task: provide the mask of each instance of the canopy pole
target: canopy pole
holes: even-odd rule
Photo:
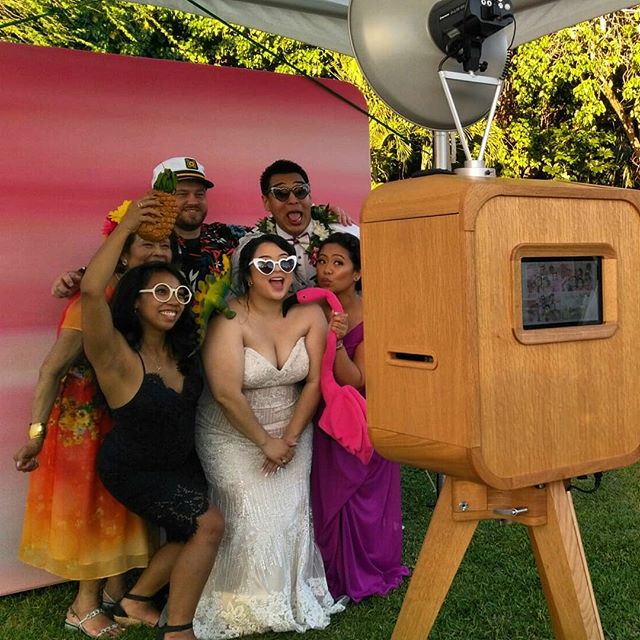
[[[449,132],[441,130],[433,130],[432,135],[433,163],[433,169],[447,171],[451,171],[452,167],[449,140]]]

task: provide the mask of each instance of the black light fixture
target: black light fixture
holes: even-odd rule
[[[441,131],[457,130],[459,124],[466,127],[484,118],[490,113],[495,100],[497,80],[504,74],[509,46],[515,36],[515,19],[505,17],[505,2],[512,7],[515,0],[460,0],[446,2],[432,0],[349,0],[349,27],[353,51],[368,82],[384,102],[405,118],[422,126]],[[469,24],[464,30],[467,35],[493,33],[481,43],[476,72],[463,72],[463,65],[455,56],[444,53],[448,43],[463,32],[465,15]],[[452,113],[448,95],[455,101],[458,123]],[[448,94],[443,89],[442,73],[448,74]],[[430,20],[437,25],[437,37],[429,29]],[[487,62],[486,70],[480,72],[480,62]],[[485,22],[472,22],[474,14]]]
[[[428,20],[429,32],[434,42],[445,54],[461,63],[466,72],[484,72],[487,67],[487,61],[481,61],[483,43],[490,36],[504,28],[513,22],[512,7],[512,0],[441,0],[432,7]]]

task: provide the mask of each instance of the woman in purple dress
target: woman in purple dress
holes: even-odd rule
[[[375,452],[369,463],[365,465],[317,426],[314,430],[312,474],[311,478],[313,515],[316,540],[323,558],[330,591],[335,598],[346,595],[356,603],[371,595],[384,595],[398,586],[409,571],[401,562],[402,548],[402,531],[399,465],[386,460]],[[359,239],[349,233],[334,233],[325,240],[319,249],[317,264],[318,285],[335,292],[346,313],[329,315],[329,324],[339,337],[333,374],[340,385],[352,385],[364,395],[365,379],[361,287]]]

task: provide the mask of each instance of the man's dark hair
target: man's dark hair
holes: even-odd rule
[[[158,273],[167,273],[173,275],[181,285],[189,286],[188,281],[179,269],[172,264],[155,261],[129,269],[122,277],[117,287],[111,304],[114,326],[125,338],[128,344],[135,350],[139,349],[142,336],[142,327],[135,308],[140,289],[146,289],[153,274]],[[188,373],[190,356],[197,347],[197,334],[195,320],[190,305],[186,305],[177,322],[167,333],[166,341],[172,355],[178,363],[178,367],[183,374]]]
[[[292,161],[284,159],[280,159],[268,166],[263,172],[260,178],[260,185],[261,193],[266,196],[270,187],[270,182],[272,175],[281,174],[295,173],[299,174],[306,183],[309,184],[308,176],[304,169],[299,165]]]

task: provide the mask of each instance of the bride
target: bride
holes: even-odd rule
[[[270,631],[299,631],[327,627],[330,615],[343,607],[334,603],[328,591],[322,560],[313,538],[309,497],[312,432],[309,424],[320,400],[319,374],[327,326],[321,309],[315,305],[296,305],[284,316],[282,304],[292,284],[297,259],[290,244],[274,234],[252,238],[241,251],[238,269],[243,293],[229,304],[237,314],[231,321],[221,315],[210,323],[202,354],[209,389],[204,392],[198,408],[196,446],[209,483],[212,502],[220,508],[227,526],[216,564],[203,591],[194,620],[194,630],[198,638],[214,640]]]

